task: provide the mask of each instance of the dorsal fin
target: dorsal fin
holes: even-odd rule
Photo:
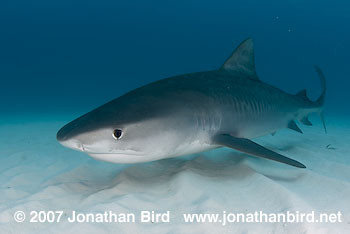
[[[298,96],[306,100],[309,100],[307,96],[307,91],[308,90],[304,89],[300,91],[295,95]]]
[[[258,78],[256,74],[255,67],[254,50],[253,41],[250,37],[241,43],[232,54],[226,61],[221,68],[221,69],[225,70],[229,72],[236,72],[247,75],[249,78],[253,79],[258,80]]]

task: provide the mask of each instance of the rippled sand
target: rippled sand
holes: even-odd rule
[[[350,121],[333,118],[328,121],[328,135],[324,134],[323,130],[316,119],[316,127],[302,127],[304,135],[288,130],[281,130],[274,136],[268,136],[255,140],[260,143],[299,161],[306,165],[308,169],[298,169],[274,162],[251,157],[229,149],[220,149],[197,155],[166,160],[143,164],[121,165],[99,162],[82,153],[67,149],[58,144],[55,139],[55,133],[65,122],[70,121],[70,117],[61,117],[62,121],[58,121],[53,118],[40,119],[33,116],[29,118],[4,119],[0,126],[0,233],[184,233],[350,233]],[[270,212],[284,212],[289,211],[331,213],[342,212],[342,223],[234,223],[224,226],[219,223],[198,223],[186,224],[183,220],[183,213],[220,213],[224,212],[245,213],[257,211]],[[97,213],[111,210],[116,213],[134,213],[138,215],[141,210],[153,210],[159,212],[171,211],[171,223],[142,223],[137,220],[133,224],[121,223],[68,223],[67,218],[73,210],[85,213]],[[63,210],[64,214],[60,223],[31,223],[27,220],[22,223],[13,222],[13,214],[19,210],[23,211],[28,215],[33,210]]]

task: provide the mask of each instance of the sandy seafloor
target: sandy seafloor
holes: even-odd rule
[[[304,132],[303,136],[288,129],[279,131],[275,136],[265,136],[255,141],[306,164],[307,169],[298,169],[270,161],[251,157],[229,149],[220,149],[192,156],[165,160],[145,164],[121,165],[96,161],[84,154],[63,147],[56,142],[55,135],[59,128],[76,116],[34,116],[2,117],[0,124],[0,233],[134,233],[317,233],[345,234],[350,232],[350,119],[327,116],[328,134],[325,134],[318,120],[311,118],[315,124],[311,127],[301,126]],[[68,223],[64,217],[60,223],[31,223],[27,220],[22,223],[13,222],[13,213],[19,210],[24,211],[28,215],[31,210],[63,210],[67,216],[74,210],[85,213],[109,211],[139,214],[139,210],[171,211],[171,223],[141,223],[137,221],[131,224],[119,223]],[[246,213],[260,210],[267,213],[291,211],[325,213],[342,212],[342,223],[234,223],[224,226],[219,223],[198,223],[186,224],[182,217],[182,213],[221,213],[225,211]]]

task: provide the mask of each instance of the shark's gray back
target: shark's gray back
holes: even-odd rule
[[[166,79],[153,83],[136,90],[126,95],[142,97],[144,102],[148,98],[150,102],[149,108],[157,106],[154,110],[174,110],[187,113],[192,112],[195,118],[203,118],[208,121],[216,121],[215,125],[219,125],[219,131],[230,132],[236,136],[253,137],[265,134],[286,126],[289,120],[297,117],[299,111],[308,108],[312,108],[312,103],[295,95],[291,95],[267,84],[238,73],[234,74],[219,70],[211,71],[187,74]],[[154,105],[155,101],[159,105]],[[164,108],[159,108],[160,104]]]
[[[320,69],[316,67],[322,86],[322,94],[314,103],[307,98],[305,89],[295,95],[289,94],[263,82],[258,77],[255,70],[253,43],[252,39],[247,39],[239,45],[232,55],[228,58],[221,68],[217,70],[180,75],[154,82],[129,92],[82,116],[63,127],[57,134],[57,139],[67,146],[89,152],[93,156],[107,161],[120,162],[136,162],[147,161],[199,152],[218,147],[224,146],[233,148],[249,154],[274,160],[298,167],[306,166],[257,144],[249,139],[277,131],[286,127],[301,132],[294,120],[299,120],[302,124],[311,125],[307,117],[311,112],[318,112],[323,120],[322,111],[326,88],[324,76]],[[138,157],[129,157],[135,153]]]

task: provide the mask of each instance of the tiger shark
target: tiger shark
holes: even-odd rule
[[[315,67],[321,83],[322,93],[316,101],[311,101],[307,96],[305,89],[296,94],[289,94],[261,81],[256,74],[254,57],[253,40],[249,38],[240,44],[232,54],[220,68],[216,70],[185,74],[160,80],[138,88],[127,93],[95,109],[69,123],[60,129],[57,134],[57,140],[64,146],[84,152],[96,159],[116,163],[134,163],[145,162],[201,152],[220,147],[228,147],[250,155],[265,158],[301,168],[306,168],[303,164],[257,144],[252,139],[265,135],[275,133],[278,129],[288,128],[302,133],[295,120],[307,125],[312,125],[308,118],[310,113],[319,113],[326,131],[323,116],[323,107],[326,90],[325,78],[319,67]]]

